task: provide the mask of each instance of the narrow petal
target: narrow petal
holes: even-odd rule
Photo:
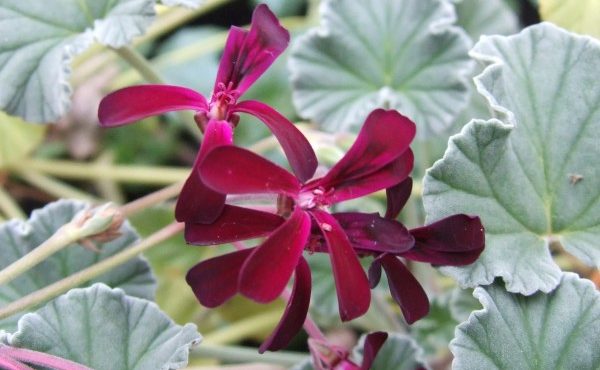
[[[375,258],[372,262],[369,268],[368,273],[368,277],[371,290],[372,289],[374,289],[379,283],[381,278],[382,268],[381,263],[379,258]]]
[[[364,343],[363,360],[361,370],[370,370],[373,363],[377,354],[387,339],[389,335],[385,332],[375,332],[367,335]]]
[[[293,123],[266,104],[256,101],[242,101],[234,107],[233,112],[242,112],[250,114],[256,117],[264,123],[278,140],[290,164],[292,170],[301,182],[306,182],[313,176],[318,164],[316,156],[309,142]]]
[[[479,217],[470,216],[462,214],[458,214],[443,219],[426,226],[410,230],[410,232],[415,239],[415,247],[412,249],[402,254],[402,256],[416,261],[427,262],[437,265],[447,265],[458,266],[473,263],[483,251],[485,243],[485,233]]]
[[[238,291],[238,286],[239,274],[243,264],[255,248],[249,248],[212,258],[204,261],[196,265],[189,270],[186,276],[187,283],[191,287],[199,302],[204,306],[211,308],[219,306],[235,295]]]
[[[426,294],[420,284],[402,262],[396,257],[389,254],[382,254],[379,258],[388,278],[389,287],[392,296],[399,305],[408,324],[411,324],[423,317],[429,312],[429,302]]]
[[[250,151],[237,147],[230,146],[217,148],[210,153],[200,167],[201,177],[209,187],[220,192],[230,194],[243,194],[276,193],[289,195],[294,197],[298,194],[300,187],[299,180],[286,170]]]
[[[407,150],[416,132],[416,126],[411,120],[394,110],[376,109],[367,118],[355,142],[346,154],[329,172],[322,180],[323,186],[328,187],[351,179],[358,178],[379,170],[396,159]]]
[[[290,39],[289,32],[281,26],[277,18],[266,5],[258,5],[253,14],[250,30],[246,31],[237,27],[231,28],[219,68],[215,88],[221,83],[226,86],[232,83],[232,88],[243,94],[264,72],[286,48]]]
[[[207,111],[207,102],[204,96],[193,90],[183,87],[167,85],[138,85],[124,88],[111,93],[103,98],[99,105],[98,116],[101,125],[107,127],[112,127],[119,126],[134,122],[147,117],[178,110],[184,110]]]
[[[376,213],[370,214],[354,212],[337,213],[332,214],[342,227],[354,247],[363,250],[381,253],[385,252],[392,253],[401,253],[409,250],[413,247],[415,242],[413,237],[405,227],[399,222],[382,218]]]
[[[180,222],[203,223],[209,223],[214,221],[222,211],[225,203],[226,195],[216,191],[206,186],[200,176],[200,166],[209,152],[215,148],[221,146],[230,146],[233,142],[233,128],[227,121],[210,120],[206,126],[204,138],[190,175],[186,181],[181,191],[176,205],[175,214],[176,219]]]
[[[259,354],[268,351],[276,351],[285,348],[294,337],[301,329],[306,318],[310,302],[311,288],[311,274],[309,266],[305,259],[301,257],[295,269],[295,277],[293,289],[282,318],[272,333],[261,345],[259,349]]]
[[[390,219],[396,219],[405,205],[409,198],[411,194],[412,188],[413,183],[412,178],[408,177],[402,182],[392,187],[387,188],[386,191],[387,207],[386,211],[385,218]]]
[[[229,205],[225,205],[221,214],[212,224],[186,223],[185,228],[185,239],[187,243],[197,245],[214,245],[261,237],[268,235],[278,227],[285,221],[282,217],[271,213],[240,207]]]
[[[265,303],[276,299],[282,292],[289,280],[300,259],[310,231],[310,218],[306,212],[297,207],[289,219],[271,234],[255,251],[248,259],[243,266],[239,281],[239,289],[242,294],[258,302]]]
[[[375,172],[370,173],[363,176],[350,179],[341,179],[337,184],[329,184],[333,187],[333,191],[326,196],[329,203],[336,203],[351,199],[355,199],[394,185],[405,180],[411,172],[413,167],[414,157],[412,151],[409,149],[397,159]],[[306,185],[310,188],[317,186],[323,186],[319,180]]]
[[[324,237],[329,250],[330,259],[332,265],[338,300],[339,310],[342,321],[348,321],[365,314],[369,307],[371,295],[370,294],[369,282],[346,234],[334,217],[326,212],[314,209],[311,213],[318,224]]]

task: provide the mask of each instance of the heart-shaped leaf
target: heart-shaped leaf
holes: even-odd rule
[[[68,82],[70,71],[70,62],[73,57],[84,50],[94,41],[113,47],[118,47],[128,44],[132,38],[142,34],[154,17],[154,0],[3,0],[0,4],[0,77],[4,85],[0,91],[0,108],[13,115],[17,115],[31,122],[53,122],[64,114],[70,105],[70,88]]]
[[[45,132],[45,127],[28,123],[23,121],[17,117],[11,117],[0,111],[0,169],[17,162],[26,156],[42,142]]]
[[[452,25],[455,19],[453,5],[447,0],[367,0],[363,1],[345,0],[335,1],[327,0],[322,3],[322,26],[309,32],[294,45],[290,60],[290,65],[294,101],[300,114],[315,121],[326,129],[331,131],[353,127],[356,131],[370,111],[378,107],[394,108],[413,119],[419,127],[418,133],[422,137],[441,132],[450,125],[468,101],[467,77],[472,67],[467,55],[471,42],[463,30]]]
[[[591,38],[572,34],[547,23],[531,27],[512,37],[495,36],[482,38],[470,53],[474,58],[490,65],[475,79],[478,89],[501,120],[473,121],[451,140],[444,157],[429,170],[424,181],[424,203],[429,222],[457,213],[479,214],[486,229],[486,248],[478,261],[466,267],[448,267],[443,269],[463,285],[472,286],[490,284],[498,275],[504,279],[509,291],[531,294],[538,290],[549,292],[559,283],[561,272],[550,256],[548,244],[557,241],[569,252],[591,266],[600,265],[600,247],[597,241],[600,236],[600,174],[595,163],[600,154],[600,88],[594,75],[600,68],[600,43]]]
[[[526,369],[537,370],[566,369],[600,369],[600,336],[600,294],[589,280],[579,279],[574,273],[565,273],[560,284],[550,295],[540,292],[528,297],[506,292],[502,284],[498,282],[486,288],[477,288],[473,294],[479,299],[484,309],[473,313],[468,320],[457,327],[455,339],[451,342],[450,347],[455,357],[453,364],[454,370],[483,369]]]
[[[36,312],[27,314],[19,320],[19,330],[9,338],[9,345],[23,347],[65,358],[98,370],[114,370],[179,369],[186,366],[190,347],[198,343],[201,338],[193,324],[187,324],[182,327],[177,325],[156,306],[153,302],[125,295],[121,289],[111,289],[102,283],[83,289],[75,289],[51,302]]]
[[[101,252],[93,252],[77,244],[65,248],[11,282],[0,286],[0,305],[4,305],[68,276],[117,253],[138,240],[135,230],[126,222],[120,229],[122,236],[110,242],[97,245]],[[34,211],[28,221],[13,220],[0,225],[0,268],[4,268],[37,247],[56,232],[60,227],[69,222],[81,211],[88,207],[85,203],[71,200],[61,200],[50,204],[40,210]],[[131,295],[149,299],[153,299],[155,288],[155,282],[147,262],[143,258],[138,257],[94,279],[89,283],[102,282],[114,287],[120,287]],[[12,330],[21,313],[4,320],[0,321],[0,329]]]
[[[539,0],[539,8],[541,16],[544,20],[552,22],[560,26],[572,31],[593,36],[600,39],[600,2],[596,0]]]

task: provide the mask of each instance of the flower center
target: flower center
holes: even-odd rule
[[[228,111],[230,107],[236,103],[239,96],[239,92],[233,89],[233,85],[231,82],[227,85],[221,82],[217,86],[212,96],[210,104],[210,110],[209,114],[211,118],[219,120],[227,120],[228,116]]]

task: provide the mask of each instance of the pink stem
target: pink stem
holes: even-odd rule
[[[52,368],[58,370],[93,370],[90,368],[79,364],[72,361],[48,354],[31,350],[6,346],[2,346],[0,349],[0,355],[4,359],[7,357],[20,361]],[[28,369],[28,367],[24,367],[20,369]]]

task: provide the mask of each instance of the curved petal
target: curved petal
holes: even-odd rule
[[[370,214],[354,212],[338,213],[332,214],[344,230],[348,238],[355,248],[363,250],[381,253],[386,252],[396,254],[410,250],[414,245],[415,241],[413,237],[405,227],[399,222],[382,218],[376,213]]]
[[[297,207],[289,219],[271,234],[255,251],[243,265],[239,280],[239,289],[242,294],[258,302],[265,303],[276,299],[282,292],[289,280],[300,259],[310,231],[310,218],[306,212]]]
[[[367,335],[365,339],[364,345],[363,358],[361,370],[370,370],[373,363],[377,354],[387,339],[389,335],[385,332],[374,332]]]
[[[255,248],[250,248],[237,251],[206,260],[196,265],[189,270],[186,276],[186,281],[193,291],[199,302],[204,306],[211,308],[219,306],[235,295],[238,291],[238,284],[239,274],[243,264]]]
[[[306,182],[313,176],[318,164],[316,156],[309,142],[293,123],[269,106],[259,101],[248,100],[239,103],[233,108],[232,112],[242,112],[250,114],[256,117],[264,123],[278,140],[289,162],[293,172],[301,182]]]
[[[293,338],[301,329],[306,318],[310,302],[311,288],[311,274],[309,265],[303,257],[301,256],[295,269],[295,277],[293,289],[280,322],[271,334],[261,345],[259,349],[259,354],[268,351],[276,351],[285,348]]]
[[[210,120],[206,126],[204,138],[190,175],[186,181],[181,191],[176,205],[175,214],[176,219],[180,222],[203,223],[210,223],[214,221],[222,211],[225,204],[226,195],[216,191],[206,186],[200,176],[200,166],[210,151],[219,146],[230,146],[233,142],[233,129],[230,123],[226,121]]]
[[[214,245],[266,236],[286,221],[281,217],[271,213],[240,207],[229,205],[225,205],[222,212],[218,218],[211,224],[189,223],[185,223],[185,239],[187,243],[197,245]]]
[[[286,48],[290,39],[289,32],[279,24],[278,20],[265,4],[258,5],[253,14],[250,30],[246,31],[237,27],[232,27],[229,33],[224,52],[221,59],[214,90],[216,91],[220,83],[226,86],[231,85],[231,89],[238,91],[241,96],[264,72]]]
[[[369,268],[368,273],[368,277],[371,290],[372,289],[374,289],[379,284],[381,277],[382,269],[381,264],[378,258],[375,258],[372,262]]]
[[[187,110],[204,111],[208,110],[207,102],[204,96],[193,90],[183,87],[168,85],[138,85],[124,88],[111,93],[104,97],[100,103],[98,113],[98,117],[101,125],[107,127],[114,127],[123,125],[134,122],[147,117],[178,110]]]
[[[414,159],[413,152],[409,149],[397,159],[377,171],[358,177],[350,179],[340,179],[339,183],[333,184],[333,191],[326,195],[328,203],[336,203],[351,199],[355,199],[394,185],[405,180],[412,170]],[[319,180],[306,185],[309,187],[322,186]]]
[[[399,305],[408,324],[411,324],[423,317],[429,312],[429,302],[426,294],[420,284],[402,262],[395,256],[388,254],[384,254],[377,258],[378,262],[382,265],[387,275],[390,291],[393,298]]]
[[[410,230],[410,232],[415,239],[415,247],[412,249],[402,254],[403,257],[414,260],[424,262],[428,262],[437,265],[445,265],[458,266],[473,263],[483,251],[485,243],[485,234],[484,229],[479,217],[458,214],[443,219],[429,225]]]
[[[393,161],[407,150],[416,132],[416,126],[411,120],[394,110],[376,109],[368,116],[355,142],[345,155],[328,173],[321,181],[322,186],[336,188],[336,184],[366,175],[379,170]]]
[[[342,321],[348,321],[365,314],[369,307],[371,298],[369,282],[347,236],[342,228],[334,217],[326,212],[318,210],[314,210],[310,212],[319,226],[327,244],[332,265],[338,300],[339,310]]]
[[[230,146],[217,148],[210,152],[200,167],[201,177],[207,185],[213,189],[223,193],[234,194],[276,193],[289,195],[293,197],[297,196],[300,188],[300,183],[293,175],[286,170],[250,151],[237,147]]]
[[[411,195],[413,182],[412,178],[409,177],[400,183],[392,187],[386,188],[386,194],[387,206],[386,211],[385,218],[390,219],[396,219],[405,205]]]

